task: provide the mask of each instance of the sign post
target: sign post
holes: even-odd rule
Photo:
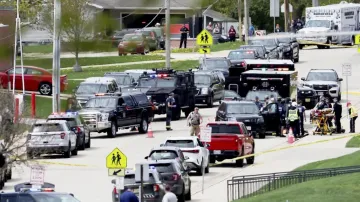
[[[344,63],[342,66],[342,75],[346,77],[346,102],[350,101],[348,99],[348,77],[351,76],[352,72],[352,68],[350,63]]]
[[[43,166],[32,166],[31,169],[30,182],[32,185],[39,186],[43,185],[44,183],[45,170]]]
[[[280,15],[280,1],[278,0],[270,0],[270,17],[273,17],[274,19],[274,32],[275,34],[276,24],[276,17],[279,17]]]
[[[205,57],[207,56],[205,55],[210,53],[210,46],[214,45],[213,44],[213,38],[210,32],[209,32],[205,29],[204,29],[197,35],[196,40],[197,46],[199,46],[199,53],[204,54],[204,58]]]
[[[211,142],[211,138],[212,128],[210,127],[203,127],[202,129],[201,127],[200,138],[200,142],[202,142],[206,144],[206,148],[207,147],[207,143],[210,143]],[[202,170],[202,194],[204,194],[204,184],[205,168],[203,164],[202,167],[203,165]],[[209,158],[208,161],[210,160]]]
[[[123,186],[124,182],[125,170],[127,167],[127,158],[125,154],[117,148],[116,148],[111,152],[110,152],[106,158],[106,166],[108,169],[108,175],[111,176],[117,176],[118,178],[119,179],[115,181],[117,182],[116,187],[120,189],[123,189],[124,185]]]
[[[149,165],[140,164],[136,164],[135,167],[135,182],[140,182],[139,192],[140,202],[144,202],[143,187],[144,182],[148,182],[149,180]]]

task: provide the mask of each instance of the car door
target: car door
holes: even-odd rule
[[[244,134],[243,135],[242,140],[244,141],[242,141],[244,145],[244,155],[247,155],[252,153],[252,139],[250,135],[251,130],[248,130],[245,124],[241,124],[241,127]]]
[[[277,127],[279,126],[280,122],[278,114],[278,105],[275,103],[270,103],[264,108],[262,114],[264,118],[266,129],[266,131],[276,131]]]
[[[22,71],[21,67],[16,67],[15,70],[15,89],[18,90],[22,90]],[[11,83],[12,89],[13,87],[14,70],[12,69],[11,68],[8,72]],[[24,72],[25,74],[25,70],[24,68]]]
[[[68,133],[71,144],[71,146],[76,146],[77,139],[77,135],[72,131],[70,126],[68,122],[67,122],[62,126],[65,132],[66,130],[67,132]]]
[[[221,90],[220,85],[221,87],[220,80],[217,74],[213,74],[213,82],[212,87],[214,91],[214,99],[216,100],[220,100],[221,98]]]
[[[42,83],[43,77],[43,72],[40,71],[36,69],[30,68],[25,68],[24,80],[26,84],[25,87],[26,90],[29,91],[37,91],[39,88],[41,81]]]
[[[220,104],[220,105],[216,113],[216,115],[215,120],[218,121],[225,121],[226,119],[226,105],[227,104],[224,103]]]
[[[189,190],[190,188],[190,179],[188,171],[186,171],[186,166],[185,168],[182,164],[178,163],[175,165],[177,165],[180,172],[183,180],[184,180],[185,190]]]
[[[200,141],[197,137],[196,141],[196,145],[198,145],[198,148],[199,146],[201,152],[201,156],[203,159],[205,165],[207,165],[209,160],[209,152],[208,150],[202,142],[200,142]]]
[[[185,169],[187,169],[187,165],[185,161],[185,157],[183,153],[179,148],[177,151],[179,158],[180,161],[182,165]]]
[[[123,98],[125,105],[123,107],[123,116],[125,116],[125,118],[124,118],[126,123],[121,124],[124,125],[131,125],[135,124],[136,120],[136,114],[135,112],[136,104],[132,98],[133,97],[127,96],[123,96]]]
[[[142,118],[142,113],[144,108],[148,103],[149,102],[147,96],[144,94],[137,94],[133,96],[132,96],[136,104],[136,106],[134,110],[134,118],[136,123],[140,123]]]

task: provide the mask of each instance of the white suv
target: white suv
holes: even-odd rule
[[[43,122],[34,124],[27,138],[27,156],[29,160],[35,156],[39,156],[42,154],[63,154],[65,158],[69,158],[73,155],[77,155],[78,151],[76,146],[77,136],[74,132],[70,130],[68,123],[64,120],[50,120],[52,121]]]

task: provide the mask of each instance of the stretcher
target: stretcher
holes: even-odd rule
[[[334,115],[331,108],[327,108],[327,109],[320,110],[316,110],[313,115],[312,119],[312,123],[315,124],[316,127],[314,131],[313,130],[313,135],[332,135],[334,129],[329,126],[329,122],[333,119]]]

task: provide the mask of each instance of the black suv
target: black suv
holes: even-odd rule
[[[195,84],[197,88],[197,92],[195,98],[195,103],[198,104],[207,104],[208,107],[213,107],[213,103],[222,100],[224,97],[225,82],[220,78],[218,72],[214,71],[199,71],[195,72]]]
[[[191,180],[189,176],[190,168],[189,169],[185,169],[178,160],[160,160],[156,161],[150,161],[145,164],[149,164],[150,167],[154,167],[160,174],[162,178],[164,183],[170,185],[171,187],[171,191],[175,194],[176,194],[179,202],[183,202],[186,200],[191,200]]]
[[[246,68],[245,59],[259,59],[260,57],[256,49],[241,49],[239,50],[234,50],[229,52],[228,57],[231,63],[231,67],[234,67],[245,68],[244,70],[245,72]]]
[[[299,49],[300,51],[299,44],[294,36],[293,38],[289,33],[289,37],[284,38],[284,37],[279,38],[280,46],[282,46],[284,50],[283,55],[283,59],[287,59],[291,60],[295,63],[299,62]]]
[[[144,93],[135,93],[133,94],[106,94],[98,95],[94,98],[90,99],[86,104],[86,106],[78,112],[84,120],[87,125],[90,132],[107,132],[108,137],[113,138],[116,136],[118,129],[126,129],[130,128],[137,127],[140,133],[145,133],[148,131],[148,127],[149,123],[153,120],[153,106]]]
[[[271,59],[283,59],[284,48],[280,44],[279,40],[277,38],[267,39],[255,39],[257,38],[249,40],[248,44],[251,45],[261,45],[265,46],[267,57]]]
[[[166,114],[166,107],[165,102],[171,92],[175,94],[174,99],[175,97],[176,108],[172,109],[173,111],[173,120],[179,120],[181,116],[181,111],[184,112],[186,117],[192,112],[195,107],[195,101],[196,87],[194,83],[194,74],[191,70],[187,71],[176,71],[172,69],[152,69],[156,74],[150,74],[144,73],[139,79],[137,87],[144,88],[148,88],[146,94],[149,100],[154,104],[155,108],[154,113],[157,114]]]
[[[224,101],[219,107],[216,113],[215,121],[232,121],[243,122],[246,126],[248,131],[254,132],[261,138],[265,138],[265,126],[264,119],[261,114],[260,111],[255,103],[251,101]]]
[[[221,71],[223,74],[225,78],[227,78],[229,74],[229,68],[231,67],[231,63],[229,59],[225,57],[214,57],[210,58],[202,58],[200,61],[199,71],[200,70],[214,70]]]

